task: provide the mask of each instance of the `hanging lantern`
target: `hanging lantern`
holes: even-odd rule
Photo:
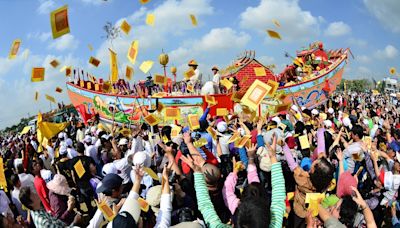
[[[172,74],[176,74],[177,70],[177,69],[174,65],[173,68],[172,66],[170,70]]]
[[[167,54],[163,53],[159,55],[159,63],[164,66],[166,66],[168,64],[169,60],[169,58]]]

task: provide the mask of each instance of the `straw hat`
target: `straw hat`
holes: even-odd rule
[[[55,193],[59,195],[69,195],[71,191],[71,188],[70,188],[66,179],[63,175],[59,174],[56,174],[53,179],[49,182],[47,184],[47,188]]]

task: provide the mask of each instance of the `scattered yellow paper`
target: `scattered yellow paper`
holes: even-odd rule
[[[228,143],[230,143],[235,142],[239,140],[240,138],[240,132],[236,132],[229,138]]]
[[[188,84],[187,87],[187,91],[192,92],[194,92],[194,88],[192,84]]]
[[[159,178],[155,172],[151,169],[147,167],[143,167],[143,171],[144,171],[151,177],[152,177],[153,180],[159,181]]]
[[[131,29],[131,25],[125,20],[121,23],[120,27],[123,32],[127,35],[128,35]]]
[[[261,102],[271,89],[271,87],[263,82],[259,80],[255,80],[249,88],[241,100],[241,103],[245,105],[251,109],[252,110],[258,110],[258,107]]]
[[[313,217],[316,217],[318,214],[319,206],[319,202],[323,200],[325,198],[325,194],[323,193],[306,193],[306,196],[305,203],[308,204],[308,205],[307,209],[311,211]]]
[[[110,78],[111,82],[114,82],[118,81],[118,70],[117,59],[117,55],[114,51],[109,48],[110,56]]]
[[[180,133],[182,128],[178,126],[174,126],[171,130],[171,137],[173,138],[179,136]]]
[[[37,101],[39,96],[39,94],[37,90],[35,93],[35,101]]]
[[[254,67],[254,71],[256,76],[266,76],[266,72],[264,67]]]
[[[168,95],[166,92],[160,92],[153,94],[152,97],[155,98],[160,98],[164,97]]]
[[[279,33],[272,30],[267,30],[268,35],[272,38],[279,39],[281,40],[280,34]]]
[[[153,61],[150,60],[146,61],[142,62],[142,63],[139,68],[142,72],[146,74],[146,73],[150,72],[149,71],[152,67],[154,63]]]
[[[133,41],[130,46],[128,52],[127,57],[129,61],[133,64],[135,64],[136,58],[138,53],[139,41],[135,40],[137,41]]]
[[[53,39],[55,39],[64,35],[70,32],[70,30],[68,18],[68,6],[66,5],[52,12],[50,16],[51,24]]]
[[[46,99],[50,101],[51,102],[56,103],[56,102],[55,98],[49,95],[45,94]]]
[[[220,84],[226,88],[228,91],[233,85],[233,83],[227,79],[225,78],[221,80],[220,83]]]
[[[140,197],[138,198],[138,202],[142,211],[144,212],[148,212],[149,208],[149,205],[147,201]]]
[[[188,116],[188,120],[189,126],[191,130],[195,130],[200,128],[199,120],[199,116],[196,114],[189,114]]]
[[[272,20],[272,21],[277,27],[281,27],[280,23],[275,19]]]
[[[151,1],[149,0],[140,0],[138,1],[142,4],[145,4]]]
[[[243,136],[240,140],[236,140],[235,143],[235,147],[239,148],[243,148],[247,143],[248,141],[251,137],[251,135],[247,135]]]
[[[268,92],[267,96],[268,95],[272,97],[274,96],[279,86],[279,83],[273,80],[268,80],[267,82],[267,86],[268,84],[271,88],[272,89]]]
[[[160,85],[165,85],[167,82],[167,77],[166,77],[162,75],[155,75],[154,78],[154,83]]]
[[[216,116],[225,116],[229,114],[229,112],[227,108],[217,108],[216,111]]]
[[[42,81],[44,80],[45,72],[45,68],[41,67],[34,67],[33,69],[32,67],[31,80],[33,82],[37,82]]]
[[[215,129],[210,126],[206,129],[206,130],[214,140],[217,138],[217,134],[215,130]]]
[[[187,79],[190,79],[194,74],[195,76],[195,73],[193,69],[191,69],[187,70],[184,74],[185,79],[189,80]]]
[[[165,111],[165,118],[168,120],[179,120],[181,117],[180,113],[180,109],[178,108],[166,108]]]
[[[9,55],[8,59],[9,58],[10,59],[14,59],[17,55],[21,44],[21,40],[19,39],[17,39],[13,41]]]
[[[214,96],[209,95],[205,95],[205,99],[208,104],[212,105],[217,103]]]
[[[154,26],[155,20],[155,15],[153,14],[147,14],[146,20],[146,24],[150,26]]]
[[[286,125],[282,123],[281,123],[277,125],[279,126],[277,127],[280,127],[284,132],[285,130],[287,126],[288,125]]]
[[[293,199],[294,197],[294,192],[288,192],[287,195],[287,200],[289,200],[289,201]]]
[[[193,26],[197,26],[198,25],[197,20],[195,16],[196,15],[190,14],[190,16],[191,22]]]
[[[4,158],[0,157],[0,188],[2,188],[5,192],[9,191],[7,189],[7,183],[4,171],[5,171],[4,168],[4,164],[3,159]]]
[[[59,66],[59,62],[55,59],[51,61],[50,64],[53,68],[57,68]]]
[[[88,44],[88,47],[90,51],[93,51],[93,46],[90,44]]]
[[[132,67],[128,66],[126,66],[126,75],[125,75],[128,80],[131,80],[134,73],[134,71]]]
[[[322,120],[326,120],[327,118],[327,114],[325,113],[319,113],[319,116]]]
[[[74,165],[74,169],[79,178],[81,178],[85,173],[86,172],[84,168],[81,160],[77,160],[79,161]]]
[[[62,93],[63,89],[62,91],[62,88],[58,87],[57,86],[55,91],[59,93]]]
[[[372,138],[369,136],[364,136],[363,139],[363,141],[366,145],[368,149],[371,149],[372,145]]]
[[[207,140],[204,138],[200,138],[200,139],[194,142],[193,141],[193,145],[197,148],[199,148],[208,144]]]
[[[100,62],[101,61],[96,58],[92,56],[91,56],[89,60],[89,63],[96,67],[98,67],[100,63]]]
[[[308,139],[307,135],[303,135],[298,137],[300,142],[301,149],[306,149],[310,148],[309,140]]]
[[[152,114],[147,115],[145,118],[144,118],[147,123],[151,126],[157,125],[160,121],[157,117]]]
[[[98,208],[103,214],[105,218],[109,221],[113,221],[113,220],[116,215],[112,209],[108,205],[106,201],[105,200],[103,201],[99,204],[98,203]]]

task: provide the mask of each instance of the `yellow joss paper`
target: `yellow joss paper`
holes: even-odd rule
[[[234,146],[238,148],[243,148],[247,143],[251,137],[251,135],[246,135],[244,136],[239,140],[236,141],[237,144]]]
[[[165,76],[161,75],[155,75],[154,78],[154,83],[160,85],[165,85],[167,82],[167,78]]]
[[[241,100],[241,103],[253,110],[257,110],[259,105],[261,102],[271,89],[272,88],[268,85],[259,80],[255,80],[249,88]]]
[[[326,120],[327,118],[327,114],[325,113],[319,113],[319,116],[322,120]]]
[[[148,212],[149,208],[149,205],[147,201],[140,197],[138,198],[138,202],[142,211],[144,212]]]
[[[193,26],[197,26],[198,22],[197,24],[197,20],[195,16],[196,15],[190,14],[190,16],[191,22]]]
[[[108,205],[106,201],[105,200],[103,201],[97,205],[99,210],[101,211],[105,218],[109,221],[113,221],[113,220],[116,215],[112,209]]]
[[[210,126],[206,129],[206,130],[214,140],[217,138],[217,134],[215,130],[215,129]]]
[[[220,83],[222,85],[228,90],[233,86],[233,83],[225,78],[221,80]]]
[[[284,132],[285,130],[287,127],[288,126],[282,123],[281,123],[277,125],[279,126],[277,127],[280,127]]]
[[[63,89],[62,91],[62,88],[58,87],[57,86],[55,91],[59,93],[62,93]]]
[[[155,172],[151,169],[147,167],[143,167],[143,170],[151,177],[152,177],[153,180],[159,181],[159,178]]]
[[[74,165],[74,169],[79,178],[80,178],[85,174],[85,170],[83,166],[83,164],[81,160],[77,160],[79,161]]]
[[[194,74],[195,76],[195,73],[193,69],[190,69],[184,73],[185,80],[186,79],[190,79]]]
[[[305,202],[306,206],[308,203],[308,210],[310,210],[312,214],[313,217],[315,217],[318,215],[319,203],[321,201],[325,198],[325,194],[323,193],[307,193],[306,196]]]
[[[178,108],[166,108],[165,111],[165,118],[168,120],[172,119],[173,120],[179,120],[181,118],[180,113],[180,109]]]
[[[151,1],[149,0],[140,0],[138,1],[142,4],[146,4]]]
[[[9,58],[10,59],[14,59],[17,55],[21,44],[21,40],[19,39],[17,39],[13,41],[9,55],[8,59]]]
[[[309,141],[307,135],[303,135],[298,137],[300,142],[300,145],[302,149],[306,149],[310,148],[310,146]]]
[[[153,94],[152,97],[155,98],[161,98],[167,96],[167,93],[165,92],[160,92]]]
[[[176,126],[172,128],[171,131],[171,137],[173,138],[179,136],[180,133],[182,128],[178,126]]]
[[[4,171],[5,171],[4,168],[4,164],[3,159],[4,158],[0,157],[0,188],[2,188],[6,193],[7,191],[7,183]]]
[[[273,97],[275,94],[279,86],[279,83],[273,80],[268,80],[267,82],[267,86],[268,84],[271,88],[271,89],[268,93],[269,96]]]
[[[288,192],[287,195],[287,200],[289,200],[289,201],[293,199],[294,197],[294,192]]]
[[[31,80],[33,82],[39,82],[44,80],[45,72],[45,68],[41,67],[34,67],[33,69],[32,67]]]
[[[266,76],[266,72],[264,67],[255,67],[253,68],[256,76]]]
[[[193,145],[197,148],[199,148],[208,144],[207,140],[204,138],[200,138],[200,139],[194,142],[193,141]]]
[[[132,67],[128,66],[126,66],[126,75],[125,75],[128,80],[131,80],[134,73],[134,71]]]
[[[188,84],[187,89],[187,91],[192,92],[194,92],[194,88],[192,84]]]
[[[397,74],[396,73],[396,68],[395,67],[391,67],[389,71],[391,75]]]
[[[39,94],[36,90],[35,94],[35,98],[34,96],[35,101],[37,101],[39,96]]]
[[[46,99],[50,101],[51,102],[56,103],[56,102],[55,98],[49,95],[45,94]]]
[[[138,53],[139,41],[133,41],[130,46],[128,52],[127,57],[129,61],[133,64],[135,64],[136,58]]]
[[[365,136],[364,135],[363,140],[366,145],[368,149],[371,149],[372,145],[372,138],[369,136]]]
[[[225,108],[217,108],[216,111],[216,116],[225,116],[229,114],[229,111]]]
[[[101,61],[96,58],[92,56],[91,58],[90,56],[89,63],[96,67],[98,67],[100,63],[100,62]]]
[[[149,71],[152,67],[154,63],[154,62],[149,60],[147,61],[142,62],[142,63],[139,68],[142,72],[146,74],[146,73],[150,72]]]
[[[240,139],[240,132],[236,132],[229,138],[228,143],[230,143],[235,142]]]
[[[147,14],[146,20],[146,24],[150,26],[154,26],[155,22],[155,15],[153,14]]]
[[[90,51],[93,51],[93,46],[90,44],[88,44],[88,47]]]
[[[120,27],[123,32],[127,35],[128,35],[131,29],[131,25],[125,20],[121,23]]]
[[[211,104],[216,104],[216,102],[215,97],[210,95],[207,95],[206,94],[205,99],[207,103],[213,105]]]
[[[272,21],[277,27],[281,27],[280,23],[275,19],[272,20]]]
[[[145,118],[144,118],[147,123],[151,126],[157,125],[160,121],[157,117],[152,114],[147,115]]]
[[[59,66],[59,62],[55,59],[51,61],[50,64],[53,68],[57,68]]]
[[[272,30],[267,30],[268,35],[272,38],[278,39],[281,40],[280,34],[279,33]]]
[[[189,114],[188,116],[188,120],[189,126],[191,130],[195,130],[200,128],[199,120],[199,116],[196,114]]]
[[[68,18],[68,6],[66,5],[62,7],[52,12],[51,12],[50,16],[51,24],[53,39],[55,39],[64,35],[70,32],[70,30]]]

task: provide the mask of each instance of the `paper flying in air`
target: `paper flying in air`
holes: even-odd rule
[[[190,15],[191,22],[193,26],[197,26],[198,24],[197,20],[195,15],[191,14]]]
[[[268,35],[272,38],[278,39],[281,40],[281,37],[279,33],[272,30],[267,30]]]
[[[278,23],[280,22],[275,19],[272,20],[272,21],[277,27],[281,27],[280,23]]]
[[[128,80],[131,80],[134,73],[134,69],[132,67],[128,66],[126,66],[126,75],[125,75]]]
[[[10,59],[14,59],[17,55],[21,44],[21,40],[19,39],[17,39],[13,41],[9,55],[8,59],[9,58]]]
[[[90,56],[89,63],[91,63],[93,66],[98,67],[100,63],[100,62],[101,61],[96,58],[92,56],[91,58]]]
[[[136,59],[138,52],[139,41],[133,41],[129,48],[128,52],[127,57],[132,64],[135,64]]]
[[[271,86],[270,86],[263,82],[259,80],[255,80],[249,88],[241,100],[241,103],[245,105],[251,109],[252,110],[257,110],[259,105],[264,98],[269,92],[271,90]]]
[[[50,16],[51,24],[53,39],[59,38],[60,37],[70,32],[70,30],[68,18],[68,6],[66,5],[62,7],[52,12],[51,12]]]
[[[62,91],[62,88],[58,87],[57,86],[55,91],[59,93],[62,93],[63,89]]]
[[[39,97],[39,94],[37,90],[35,93],[35,98],[34,96],[35,101],[37,101]]]
[[[301,149],[306,149],[310,148],[309,139],[308,141],[308,136],[306,135],[301,135],[303,136],[299,136],[298,138],[300,142]]]
[[[151,1],[149,0],[140,0],[138,1],[142,4],[145,4]]]
[[[90,51],[93,51],[93,46],[90,44],[88,44],[88,47]]]
[[[200,128],[199,120],[199,116],[196,114],[189,114],[188,116],[188,120],[189,126],[191,130],[195,130]]]
[[[57,68],[59,66],[59,62],[55,59],[51,61],[50,64],[53,68]]]
[[[128,35],[131,29],[131,25],[125,20],[121,23],[120,27],[123,32],[127,35]]]
[[[154,26],[155,20],[155,15],[153,14],[147,14],[146,20],[146,24],[150,26]]]
[[[51,102],[56,103],[56,102],[55,98],[49,95],[45,94],[46,99],[50,101]]]
[[[33,82],[39,82],[44,80],[45,72],[45,68],[41,67],[34,67],[33,69],[32,67],[31,80]]]
[[[152,67],[154,63],[153,61],[149,60],[147,61],[142,62],[142,63],[139,68],[143,73],[147,74]]]

